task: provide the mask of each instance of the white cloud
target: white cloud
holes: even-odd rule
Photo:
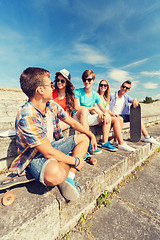
[[[149,60],[149,58],[147,58],[145,59],[131,63],[122,67],[123,68],[134,66],[134,65],[138,65],[144,62]]]
[[[147,82],[149,83],[145,83],[144,86],[146,89],[154,89],[158,88],[158,84],[157,83]]]
[[[140,73],[144,75],[151,76],[151,77],[154,76],[160,76],[160,71],[153,71],[151,72],[145,71]]]
[[[75,47],[74,52],[72,58],[74,58],[74,60],[84,62],[88,64],[97,65],[101,65],[105,66],[109,63],[109,59],[106,56],[106,55],[101,54],[99,51],[92,46],[87,44],[75,44]]]
[[[130,74],[126,71],[118,69],[113,69],[113,70],[109,72],[109,77],[114,80],[120,82],[125,82],[123,81],[134,79],[130,76],[128,75]]]

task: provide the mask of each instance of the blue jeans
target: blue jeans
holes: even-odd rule
[[[41,182],[41,183],[45,184],[44,181],[44,176],[45,168],[50,161],[56,161],[56,159],[52,158],[50,159],[44,158],[42,154],[39,151],[31,161],[27,167],[27,171],[28,169],[32,175],[36,180]],[[76,135],[71,135],[73,136],[68,136],[70,137],[59,139],[61,140],[51,142],[52,147],[64,153],[65,154],[67,154],[74,149],[77,144],[77,142]]]

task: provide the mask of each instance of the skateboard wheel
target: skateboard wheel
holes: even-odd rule
[[[9,206],[10,205],[14,202],[15,198],[13,191],[7,191],[4,195],[2,200],[2,204],[5,206]]]
[[[93,158],[92,159],[91,157],[90,162],[92,165],[96,165],[97,163],[97,159]]]

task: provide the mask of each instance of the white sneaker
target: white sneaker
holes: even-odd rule
[[[15,136],[16,135],[16,131],[11,129],[8,130],[0,133],[0,137],[6,137]]]
[[[128,140],[129,138],[122,133],[123,140]]]
[[[144,141],[148,143],[152,143],[155,144],[160,145],[160,144],[157,140],[156,142],[156,138],[155,140],[154,138],[150,136],[149,138],[144,138]]]
[[[136,149],[131,147],[125,143],[121,145],[118,144],[118,148],[122,150],[129,151],[136,151]]]

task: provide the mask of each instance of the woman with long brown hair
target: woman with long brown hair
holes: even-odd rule
[[[52,93],[53,99],[56,102],[71,116],[74,109],[74,87],[72,83],[71,82],[71,77],[70,72],[65,69],[63,69],[56,73],[54,84],[54,89]],[[61,129],[62,131],[68,128],[68,125],[61,121],[60,122]]]
[[[135,149],[129,146],[124,142],[122,134],[123,121],[122,117],[119,116],[113,113],[109,110],[110,100],[110,90],[108,81],[105,79],[104,79],[99,82],[98,92],[102,100],[104,107],[108,110],[110,115],[111,115],[111,125],[113,126],[114,134],[114,145],[115,145],[120,149],[128,151],[135,151]]]

